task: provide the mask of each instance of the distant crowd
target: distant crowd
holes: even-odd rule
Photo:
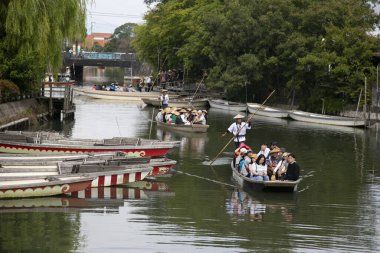
[[[197,124],[207,125],[207,111],[205,110],[197,110],[189,108],[173,108],[167,107],[165,108],[160,110],[157,115],[156,118],[157,121],[169,124],[178,124],[178,125],[182,124],[186,125]]]

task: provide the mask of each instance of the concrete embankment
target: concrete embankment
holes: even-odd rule
[[[46,105],[36,99],[26,99],[26,100],[4,103],[0,104],[0,130],[3,130],[9,127],[14,126],[18,124],[27,122],[28,123],[32,122],[32,123],[37,121],[37,118],[47,115],[48,109]]]

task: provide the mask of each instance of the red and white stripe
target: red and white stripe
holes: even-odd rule
[[[136,188],[131,188],[111,187],[101,187],[97,188],[87,188],[84,190],[67,194],[72,197],[90,199],[146,199],[147,197],[143,190]]]
[[[147,175],[148,175],[149,171],[143,172],[145,171],[141,172],[131,172],[133,173],[128,172],[120,174],[116,174],[99,176],[92,181],[91,186],[92,187],[99,187],[108,186],[119,185],[143,180]]]

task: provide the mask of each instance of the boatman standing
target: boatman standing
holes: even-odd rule
[[[234,117],[234,118],[236,121],[230,125],[230,126],[227,130],[222,136],[225,136],[228,132],[233,134],[235,136],[234,140],[235,144],[235,147],[238,148],[241,144],[245,144],[245,140],[246,140],[245,136],[246,134],[246,130],[252,129],[251,128],[251,123],[250,121],[246,122],[244,122],[241,120],[245,117],[239,114]]]
[[[169,95],[168,97],[167,91],[166,89],[162,89],[161,91],[160,100],[161,104],[161,108],[164,109],[167,107],[168,107],[169,99]]]

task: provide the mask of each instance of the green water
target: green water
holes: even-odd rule
[[[152,116],[152,108],[131,103],[96,100],[84,97],[76,97],[77,109],[74,121],[66,123],[50,122],[37,128],[59,131],[68,136],[87,138],[101,138],[117,136],[138,136],[181,141],[181,145],[167,156],[178,161],[173,176],[159,179],[158,190],[153,191],[123,188],[116,189],[121,192],[116,199],[105,198],[77,199],[65,197],[24,200],[0,201],[0,252],[227,252],[376,252],[380,250],[380,188],[379,184],[380,162],[380,140],[376,132],[350,128],[329,127],[305,124],[293,121],[268,119],[254,116],[253,129],[247,133],[248,144],[257,151],[260,144],[275,141],[295,154],[303,177],[297,193],[283,194],[256,192],[245,189],[239,189],[231,178],[230,163],[233,149],[232,145],[217,159],[213,167],[209,166],[210,162],[227,142],[229,138],[220,136],[229,125],[234,114],[218,110],[210,110],[209,117],[210,128],[208,133],[199,135],[179,134],[156,128],[154,123],[151,130],[149,120]],[[144,186],[150,188],[152,183]]]

